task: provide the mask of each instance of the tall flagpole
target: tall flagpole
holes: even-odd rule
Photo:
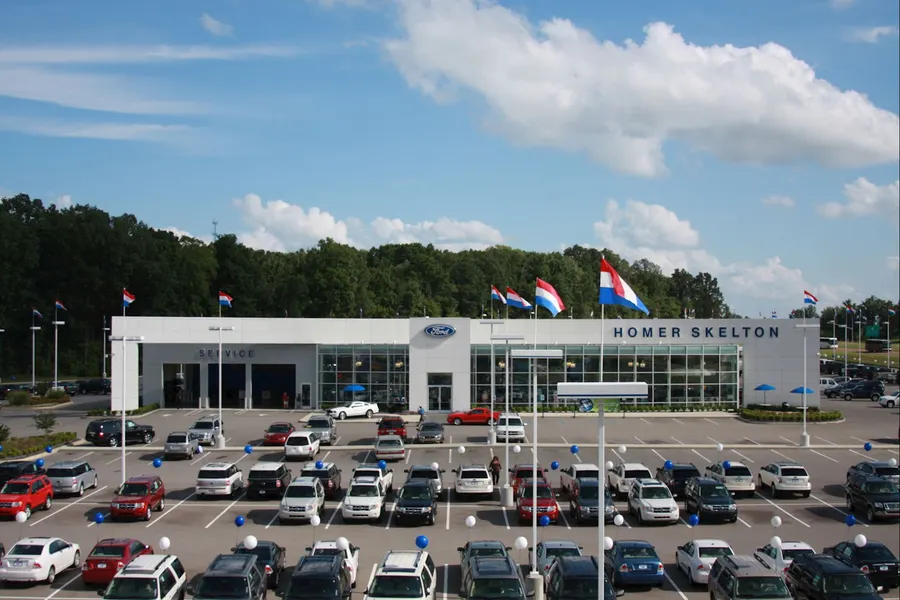
[[[32,374],[31,389],[33,393],[36,386],[36,343],[35,336],[40,327],[36,326],[35,321],[36,316],[34,307],[32,310],[32,324],[31,328],[32,340]]]
[[[848,337],[848,332],[852,326],[850,324],[850,312],[849,308],[845,305],[845,324],[844,328],[845,334],[845,351],[844,358],[845,356],[844,365],[845,368],[843,373],[844,377],[848,377],[847,368],[848,370],[848,356],[849,352]]]
[[[604,425],[605,411],[605,399],[600,398],[601,405],[597,407],[599,420],[598,425],[598,473],[603,474],[600,487],[603,495],[601,502],[605,502],[607,484],[605,460],[605,429]],[[604,381],[605,324],[605,304],[600,303],[600,363],[599,368],[601,385]],[[598,560],[603,561],[605,556],[605,518],[600,514],[598,521]],[[603,590],[605,571],[601,569],[598,575],[598,590]],[[601,263],[601,282],[602,286],[602,262]],[[600,261],[605,261],[605,257],[602,256]]]
[[[121,462],[121,482],[123,486],[126,482],[126,458],[127,454],[126,449],[126,398],[127,388],[126,384],[127,372],[127,334],[127,304],[124,300],[124,287],[123,290],[123,308],[122,315],[123,319],[122,336],[122,394],[120,411],[121,415],[121,454],[120,458]]]
[[[891,315],[889,311],[887,319],[887,366],[889,373],[891,368],[891,340],[890,329]]]
[[[224,447],[224,438],[222,434],[223,422],[222,406],[223,402],[223,361],[222,350],[223,342],[222,307],[222,302],[219,298],[218,329],[218,406],[219,428],[217,443],[218,447]]]

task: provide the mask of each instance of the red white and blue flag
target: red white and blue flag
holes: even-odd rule
[[[33,308],[32,313],[33,317],[42,318],[43,318],[43,315],[35,308]]]
[[[618,274],[606,259],[602,257],[600,272],[599,304],[604,305],[617,305],[639,311],[649,315],[649,311],[633,290]]]
[[[525,310],[532,310],[532,305],[518,294],[511,288],[507,286],[506,291],[506,302],[508,306]]]
[[[804,303],[809,304],[816,305],[818,302],[818,298],[816,297],[808,291],[804,290]]]
[[[896,316],[897,313],[895,309],[893,308],[888,308],[888,315],[891,317]]]
[[[845,310],[850,313],[854,313],[856,311],[855,310],[850,303],[848,303],[844,305]]]
[[[495,286],[491,286],[491,300],[501,301],[500,302],[505,305],[507,303],[506,300],[499,290]]]
[[[555,317],[560,312],[565,310],[565,306],[561,298],[552,285],[537,277],[536,281],[535,304],[548,310]]]
[[[123,307],[128,307],[132,303],[133,303],[136,297],[127,290],[123,288]]]
[[[232,302],[233,298],[229,295],[224,292],[220,291],[218,295],[219,306],[232,307]]]
[[[55,309],[67,311],[66,307],[65,307],[61,301],[57,300],[55,302]]]

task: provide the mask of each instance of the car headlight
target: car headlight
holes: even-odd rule
[[[611,505],[606,505],[604,511],[608,514],[612,513],[615,511],[615,507]],[[582,507],[582,511],[587,511],[590,510],[586,507]]]
[[[884,508],[884,504],[881,502],[874,502],[874,507],[877,509],[882,509]]]

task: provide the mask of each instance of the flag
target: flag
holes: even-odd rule
[[[599,304],[604,305],[618,305],[645,313],[649,315],[649,311],[630,286],[622,279],[605,258],[601,258],[600,275]]]
[[[55,309],[57,309],[67,311],[66,307],[58,300],[56,300],[55,303]]]
[[[32,313],[33,317],[42,318],[43,318],[43,315],[35,308],[33,308]]]
[[[506,295],[507,305],[515,308],[519,308],[525,310],[532,310],[532,305],[508,286],[506,289]]]
[[[804,303],[809,304],[816,305],[818,301],[817,297],[816,297],[808,291],[804,290]]]
[[[548,310],[554,317],[560,312],[565,310],[565,306],[561,298],[552,285],[538,278],[536,280],[535,304]]]
[[[775,310],[774,309],[771,313],[771,318],[773,319],[777,319],[777,311]]]
[[[491,300],[495,300],[499,301],[503,304],[506,305],[506,300],[500,292],[495,286],[491,286]]]
[[[219,306],[232,307],[232,302],[233,298],[224,292],[220,291],[218,295]]]
[[[128,307],[134,301],[136,297],[127,290],[123,288],[123,307]]]
[[[887,310],[889,317],[897,316],[896,315],[896,310],[892,308],[888,308],[888,312]]]
[[[855,312],[854,308],[849,304],[851,303],[848,303],[844,305],[845,310],[850,313],[851,313]]]

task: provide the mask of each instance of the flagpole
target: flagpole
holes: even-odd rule
[[[534,318],[534,332],[533,345],[534,349],[537,349],[538,325],[537,326],[538,314],[538,306],[536,302],[536,295],[535,297],[535,301],[532,307],[533,314]],[[535,282],[536,290],[537,288],[537,278]],[[538,511],[534,511],[535,513]]]
[[[845,334],[845,351],[844,358],[845,356],[844,365],[845,368],[842,376],[847,377],[849,345],[848,344],[848,331],[850,327],[849,323],[850,319],[850,313],[849,308],[845,305],[845,324],[844,328]]]
[[[36,331],[40,329],[40,328],[36,326],[35,321],[36,315],[33,307],[32,314],[32,324],[31,328],[32,340],[32,376],[31,389],[33,393],[36,386],[36,339],[35,341]]]
[[[58,327],[59,323],[58,316],[58,305],[55,304],[54,311],[54,323],[53,321],[54,329],[54,379],[52,389],[56,389],[58,386]]]
[[[605,500],[606,488],[605,440],[605,399],[599,398],[600,405],[596,407],[599,419],[598,424],[598,473],[603,474],[601,480],[605,484],[600,486],[602,496]],[[600,320],[600,352],[599,379],[602,386],[604,380],[605,320],[605,304],[601,303]],[[605,522],[603,516],[599,516],[598,524],[598,557],[605,557]],[[602,589],[605,571],[598,572],[598,590]],[[601,286],[602,284],[602,265],[601,267]],[[605,258],[601,257],[601,266]]]
[[[218,409],[219,427],[217,447],[224,448],[224,437],[222,433],[223,425],[223,410],[222,406],[223,402],[223,359],[222,350],[223,342],[222,305],[221,298],[219,298],[218,325]]]
[[[889,373],[891,368],[891,340],[890,329],[891,315],[889,311],[887,321],[887,366]]]
[[[124,485],[127,479],[126,472],[126,459],[127,455],[126,448],[126,401],[127,387],[126,383],[127,373],[127,323],[126,319],[127,315],[127,304],[125,301],[125,288],[123,288],[122,307],[122,315],[123,319],[122,326],[122,385],[120,413],[121,425],[121,438],[120,440],[121,452],[120,458],[121,462],[121,484]]]

